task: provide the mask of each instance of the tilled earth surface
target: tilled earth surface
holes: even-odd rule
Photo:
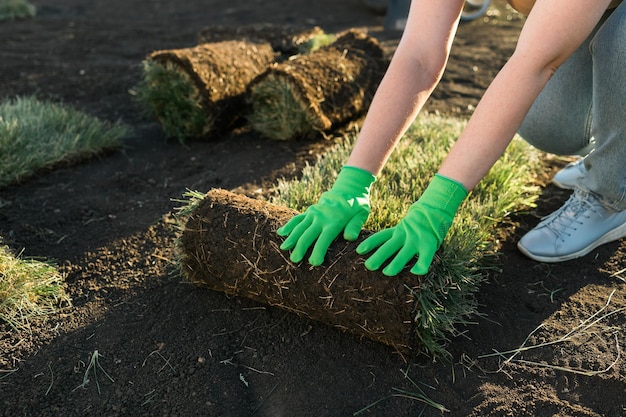
[[[318,25],[328,32],[365,27],[392,53],[399,36],[381,31],[383,18],[365,9],[358,0],[270,1],[219,0],[172,2],[153,0],[38,1],[36,19],[0,23],[0,99],[29,95],[70,104],[104,120],[127,122],[135,131],[124,149],[75,165],[48,171],[26,182],[0,190],[0,235],[10,247],[29,256],[55,260],[65,275],[73,306],[45,319],[33,321],[31,329],[17,332],[0,323],[0,416],[353,416],[435,416],[443,414],[425,399],[444,405],[450,416],[626,416],[626,368],[619,352],[626,343],[624,330],[626,243],[621,241],[605,245],[582,259],[548,266],[528,260],[515,249],[517,238],[566,200],[568,194],[547,184],[536,211],[515,217],[518,227],[502,245],[500,270],[493,270],[479,295],[482,316],[448,342],[449,360],[403,357],[384,345],[355,337],[284,311],[189,285],[181,280],[173,265],[172,245],[175,232],[172,215],[186,189],[206,191],[216,186],[258,198],[268,197],[278,177],[296,177],[305,163],[314,160],[332,141],[271,142],[245,130],[230,133],[216,141],[182,144],[165,138],[159,125],[144,115],[130,92],[141,78],[141,61],[153,50],[192,46],[207,25],[239,25],[262,22]],[[461,25],[445,77],[427,109],[454,116],[468,116],[488,83],[513,50],[523,19],[497,0],[487,18]],[[525,342],[532,347],[505,363],[506,356],[484,356],[517,348]]]

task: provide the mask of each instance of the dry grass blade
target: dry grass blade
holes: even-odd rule
[[[621,357],[621,349],[619,343],[618,332],[614,332],[613,335],[615,339],[615,347],[617,352],[615,360],[605,368],[600,370],[593,371],[589,370],[584,370],[560,366],[547,364],[539,362],[534,361],[530,361],[519,359],[513,360],[516,362],[521,364],[539,367],[543,367],[566,372],[571,373],[587,376],[594,376],[605,373],[609,372],[619,361]]]
[[[381,402],[388,399],[396,397],[397,398],[404,398],[417,401],[425,404],[425,407],[419,415],[422,415],[424,411],[426,407],[430,407],[442,413],[451,411],[443,405],[431,399],[424,391],[408,374],[408,370],[402,370],[405,379],[409,381],[415,390],[402,389],[394,387],[392,389],[392,393],[384,397],[377,400],[354,413],[353,412],[353,417],[362,414]]]
[[[80,388],[86,389],[86,388],[90,381],[89,375],[91,370],[93,374],[94,380],[97,386],[98,394],[101,394],[101,391],[97,373],[99,368],[105,376],[112,382],[116,382],[104,369],[100,364],[99,359],[101,355],[99,354],[98,350],[94,350],[90,357],[90,359],[84,374],[82,383],[72,390],[74,391]]]
[[[626,273],[626,268],[623,269],[612,274],[611,277],[615,277],[621,280],[626,283],[626,277],[622,274]]]
[[[519,354],[529,351],[566,342],[571,340],[576,336],[584,334],[607,319],[615,315],[622,313],[626,311],[626,307],[621,308],[608,312],[604,312],[609,308],[615,289],[609,295],[606,304],[601,308],[583,321],[564,335],[553,340],[534,345],[526,345],[531,338],[535,334],[541,329],[545,327],[543,323],[535,328],[526,338],[522,344],[516,349],[505,351],[500,351],[494,350],[494,353],[479,356],[479,358],[484,358],[497,356],[504,359],[501,363],[498,371],[502,371],[505,365],[509,363],[514,362],[522,364],[549,368],[587,376],[592,376],[608,372],[619,361],[621,354],[617,330],[612,331],[615,338],[616,359],[608,366],[604,369],[595,371],[570,368],[531,361],[516,358]]]
[[[18,368],[14,368],[16,369],[4,370],[0,370],[0,381],[1,381],[10,376],[14,373],[18,371]]]

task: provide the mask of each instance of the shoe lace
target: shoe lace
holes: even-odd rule
[[[592,212],[598,213],[598,203],[594,196],[580,190],[576,190],[570,197],[562,207],[546,217],[542,220],[542,224],[550,229],[561,239],[565,236],[571,236],[570,231],[575,231],[579,225],[583,224],[585,219],[589,219]]]

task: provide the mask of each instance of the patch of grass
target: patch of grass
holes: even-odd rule
[[[325,46],[330,45],[335,42],[337,38],[337,34],[328,34],[323,32],[313,36],[298,46],[298,50],[300,54],[305,54],[313,52]]]
[[[177,275],[182,276],[183,266],[182,258],[184,252],[179,238],[184,230],[186,218],[188,218],[196,209],[205,197],[205,193],[199,191],[187,189],[183,194],[181,199],[173,199],[171,200],[181,205],[176,207],[174,216],[176,222],[175,226],[177,234],[174,245],[174,258],[171,262],[176,266],[175,270]]]
[[[0,0],[0,21],[13,20],[29,18],[36,16],[36,7],[26,0]]]
[[[205,197],[205,194],[198,191],[187,189],[183,194],[182,199],[173,199],[173,201],[181,204],[180,207],[175,208],[177,218],[185,218],[189,216],[195,210]]]
[[[76,110],[66,105],[40,101],[33,97],[19,97],[12,100],[6,100],[0,103],[0,188],[22,181],[40,171],[64,163],[73,163],[93,156],[119,146],[122,138],[128,134],[128,128],[120,123],[110,124]]]
[[[52,264],[35,260],[24,259],[11,253],[8,247],[0,245],[0,320],[5,322],[15,329],[27,329],[32,318],[53,313],[61,307],[71,303],[69,297],[64,290],[64,278]]]
[[[511,227],[510,214],[533,207],[540,190],[535,181],[535,174],[541,166],[541,153],[516,137],[505,153],[463,203],[447,236],[429,272],[418,287],[410,288],[417,300],[414,315],[417,335],[425,352],[432,356],[446,355],[445,344],[450,335],[459,335],[459,326],[471,323],[471,318],[479,314],[475,294],[486,279],[488,269],[497,268],[497,252],[500,240]],[[396,149],[372,189],[372,212],[364,227],[374,231],[393,226],[402,219],[410,205],[417,200],[432,178],[464,126],[464,120],[424,115],[414,123]],[[316,202],[322,192],[330,188],[352,149],[355,137],[347,137],[319,158],[315,164],[306,166],[299,180],[279,181],[272,202],[301,211]]]
[[[143,61],[143,78],[133,91],[137,100],[146,110],[149,115],[156,117],[166,134],[177,139],[183,144],[189,138],[201,137],[207,134],[213,127],[215,122],[211,116],[204,108],[200,91],[194,84],[189,75],[170,62],[162,64],[149,59]]]

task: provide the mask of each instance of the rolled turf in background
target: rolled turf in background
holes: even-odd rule
[[[183,141],[195,138],[211,138],[242,121],[246,102],[245,97],[247,87],[252,80],[265,71],[277,56],[270,44],[234,40],[202,44],[189,48],[156,51],[149,54],[144,62],[144,77],[136,90],[138,100],[158,119],[167,135]]]
[[[357,243],[338,240],[329,250],[324,266],[313,268],[307,264],[295,265],[288,260],[288,253],[279,249],[282,240],[275,231],[295,214],[293,210],[219,189],[215,189],[208,192],[189,213],[185,220],[183,230],[177,241],[177,253],[181,273],[190,282],[232,295],[245,297],[261,303],[278,307],[357,335],[390,345],[402,352],[416,352],[420,349],[417,331],[427,332],[431,329],[417,329],[413,319],[416,310],[414,289],[419,288],[421,277],[405,272],[394,278],[384,277],[382,273],[367,271],[363,265],[364,259],[355,252]],[[364,230],[362,238],[370,233]]]
[[[384,73],[386,66],[382,48],[375,39],[362,32],[351,30],[340,35],[334,43],[320,48],[308,54],[298,55],[292,59],[274,64],[251,83],[249,93],[250,113],[247,117],[250,126],[267,138],[278,140],[286,140],[298,138],[313,138],[321,132],[328,131],[356,118],[365,112]]]

